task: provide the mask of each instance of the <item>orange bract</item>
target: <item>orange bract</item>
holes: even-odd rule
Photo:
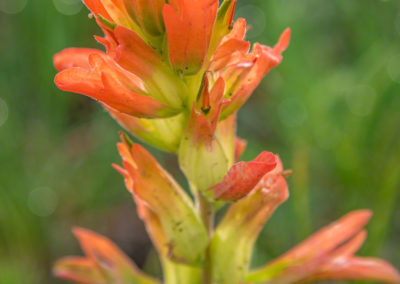
[[[334,223],[320,230],[302,243],[274,261],[264,267],[253,272],[248,277],[248,281],[271,281],[278,283],[292,283],[301,281],[305,282],[317,280],[337,279],[338,280],[355,280],[378,281],[389,283],[400,283],[400,274],[388,263],[380,259],[359,257],[353,255],[360,248],[366,237],[366,232],[362,229],[368,222],[372,214],[370,210],[357,210],[346,215]],[[263,274],[268,275],[268,278],[263,278]]]

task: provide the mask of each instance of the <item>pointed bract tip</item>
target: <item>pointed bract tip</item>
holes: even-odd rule
[[[281,53],[286,50],[290,42],[291,34],[291,30],[290,28],[286,28],[279,38],[278,42],[274,48],[278,53]]]
[[[359,209],[361,210],[356,210],[349,213],[344,217],[360,220],[358,221],[363,222],[366,224],[368,223],[371,218],[373,214],[373,213],[371,210],[367,209]]]
[[[88,237],[90,235],[94,235],[96,234],[92,231],[81,227],[73,227],[72,231],[76,238],[81,239]]]

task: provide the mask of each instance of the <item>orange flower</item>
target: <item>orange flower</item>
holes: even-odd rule
[[[247,280],[253,283],[263,283],[270,280],[274,283],[290,283],[305,282],[317,280],[355,280],[378,281],[388,283],[400,283],[400,274],[388,263],[380,259],[365,257],[357,257],[353,255],[361,246],[366,237],[366,232],[362,229],[368,222],[372,214],[369,210],[361,210],[351,212],[332,224],[320,230],[302,243],[274,261],[259,269],[252,272],[248,275]]]
[[[251,53],[244,54],[239,52],[230,52],[232,55],[230,59],[231,62],[226,69],[217,73],[222,74],[226,84],[225,98],[230,98],[230,103],[224,106],[222,113],[222,118],[226,117],[240,108],[259,84],[264,76],[274,67],[278,65],[282,60],[281,54],[288,46],[290,38],[290,29],[286,29],[281,36],[277,44],[272,48],[256,43],[253,47]]]
[[[123,126],[136,125],[126,129],[149,143],[168,151],[176,152],[183,131],[176,131],[172,141],[153,128],[153,123],[137,119],[167,119],[165,123],[174,129],[182,129],[188,124],[187,120],[204,119],[191,110],[194,105],[198,106],[198,94],[215,84],[218,97],[222,104],[213,108],[212,114],[206,115],[208,122],[212,121],[210,131],[214,132],[219,122],[237,111],[271,68],[280,63],[282,53],[286,48],[289,41],[289,31],[285,32],[276,46],[271,48],[256,43],[249,53],[250,43],[244,40],[246,31],[246,23],[244,19],[239,19],[233,24],[233,16],[236,0],[224,0],[219,7],[219,0],[176,0],[172,1],[158,0],[83,0],[104,33],[104,37],[95,37],[106,49],[106,53],[93,49],[72,48],[64,50],[54,57],[54,64],[60,72],[55,79],[56,85],[63,90],[83,94],[101,102]],[[164,121],[160,120],[154,125],[162,125]],[[192,113],[191,118],[181,114]],[[202,95],[203,100],[207,100],[207,95]]]

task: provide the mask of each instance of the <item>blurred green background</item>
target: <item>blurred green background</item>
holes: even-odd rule
[[[400,1],[361,0],[357,1],[341,0],[238,0],[237,16],[246,16],[252,28],[247,35],[249,40],[273,45],[285,27],[292,27],[292,40],[281,65],[270,73],[239,114],[239,135],[249,140],[244,160],[252,159],[263,149],[279,153],[286,167],[295,171],[290,179],[291,197],[275,214],[262,232],[254,258],[254,265],[258,265],[280,254],[317,229],[353,209],[372,208],[374,216],[368,227],[369,236],[360,254],[383,256],[400,269],[400,210],[399,201],[400,181]],[[52,55],[64,48],[72,46],[101,48],[91,36],[100,33],[94,21],[87,18],[88,12],[78,0],[0,0],[0,284],[64,283],[51,276],[51,264],[60,256],[81,253],[70,231],[73,226],[87,227],[110,237],[142,266],[155,272],[154,255],[141,223],[136,216],[133,203],[119,175],[109,164],[120,161],[115,147],[119,127],[98,104],[85,97],[61,92],[52,84],[55,71],[52,65]],[[175,157],[153,150],[154,154],[181,180]]]

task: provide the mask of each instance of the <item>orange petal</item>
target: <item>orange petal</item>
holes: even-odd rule
[[[238,161],[241,156],[244,152],[246,148],[247,144],[247,141],[240,138],[236,136],[235,139],[235,147],[234,160],[237,161]]]
[[[164,6],[163,15],[168,37],[169,49],[169,55],[171,63],[175,69],[186,74],[195,74],[201,67],[208,50],[213,26],[216,18],[218,6],[218,0],[199,0],[195,1],[189,0],[180,0]]]
[[[276,159],[273,153],[264,151],[256,157],[253,161],[247,162],[239,162],[233,165],[228,172],[223,181],[210,188],[215,198],[227,201],[233,201],[244,197],[253,189],[265,174],[275,168],[276,164]]]
[[[101,1],[104,8],[107,12],[109,16],[111,19],[111,21],[118,25],[119,25],[136,30],[138,29],[132,18],[131,18],[124,5],[123,0],[99,0]]]
[[[246,32],[246,22],[243,18],[239,18],[235,23],[231,32],[222,39],[221,43],[216,50],[211,60],[211,64],[209,68],[212,71],[216,71],[226,67],[230,65],[239,63],[240,59],[242,58],[242,54],[247,53],[250,47],[250,43],[243,40]]]
[[[162,117],[174,115],[178,112],[150,97],[139,94],[136,92],[142,92],[142,88],[140,80],[135,76],[123,70],[104,54],[91,54],[89,60],[90,70],[78,67],[70,68],[62,71],[56,75],[55,80],[57,87],[63,90],[83,94],[89,96],[106,104],[113,108],[125,113],[136,116],[145,117]]]
[[[350,280],[373,281],[388,283],[400,283],[400,274],[392,265],[381,259],[365,257],[348,257],[346,258],[338,258],[330,262],[322,268],[316,274],[311,277],[306,279],[305,281],[332,280]]]
[[[110,16],[102,3],[102,1],[100,0],[82,0],[84,3],[88,8],[90,10],[95,14],[99,14],[105,18],[110,21],[112,20],[111,16]]]
[[[281,63],[282,58],[281,54],[286,48],[289,42],[290,36],[290,30],[286,29],[281,36],[277,45],[273,48],[255,43],[251,53],[238,59],[238,63],[229,67],[224,73],[224,78],[226,82],[233,82],[231,87],[231,85],[227,83],[228,87],[228,96],[232,95],[230,103],[224,106],[222,113],[222,117],[225,117],[239,109],[245,102],[261,81],[264,76],[274,67]]]
[[[261,268],[250,273],[247,277],[247,281],[269,281],[273,280],[279,283],[291,283],[310,278],[318,274],[323,267],[328,268],[338,260],[338,262],[346,259],[360,247],[365,238],[365,232],[361,231],[364,226],[368,223],[372,213],[368,210],[357,210],[346,215],[337,221],[323,228],[296,247],[290,250],[282,256]]]
[[[100,37],[95,35],[94,38],[100,43],[105,46],[107,53],[111,58],[115,58],[116,56],[116,50],[118,43],[116,38],[115,37],[114,33],[114,29],[112,29],[108,26],[102,21],[98,18],[97,17],[96,21],[98,25],[102,30],[104,34],[104,37]]]
[[[367,231],[363,230],[356,235],[351,239],[341,246],[334,251],[333,254],[330,254],[330,257],[334,258],[335,256],[339,257],[350,256],[357,252],[361,247],[365,240],[367,236]]]
[[[116,60],[122,67],[143,79],[150,78],[154,70],[162,64],[161,58],[157,52],[152,48],[141,38],[134,32],[128,29],[121,26],[117,26],[114,31],[114,33],[119,45],[118,45],[116,53]]]
[[[73,231],[80,243],[84,252],[88,257],[98,268],[102,270],[108,281],[120,283],[137,283],[135,282],[151,284],[159,283],[156,280],[146,275],[141,271],[137,267],[117,246],[108,239],[93,232],[82,228],[75,228]]]
[[[84,48],[68,48],[54,55],[53,61],[55,68],[59,71],[70,68],[75,67],[81,67],[86,69],[90,69],[89,60],[89,54],[97,54],[101,56],[105,54],[101,51],[96,49]]]
[[[371,217],[372,213],[370,210],[358,210],[347,214],[337,221],[320,230],[296,247],[292,249],[280,258],[277,260],[287,261],[295,263],[299,261],[303,262],[308,259],[316,258],[322,255],[325,255],[356,234],[366,225]]]
[[[168,243],[168,239],[166,235],[164,230],[163,230],[161,222],[157,215],[153,212],[149,206],[138,197],[134,195],[135,202],[137,207],[138,214],[143,221],[146,227],[146,229],[155,247],[160,255],[164,257],[168,257],[169,251]]]
[[[101,272],[92,260],[82,257],[66,257],[57,261],[53,269],[54,276],[79,283],[86,284],[107,284],[107,279]]]

